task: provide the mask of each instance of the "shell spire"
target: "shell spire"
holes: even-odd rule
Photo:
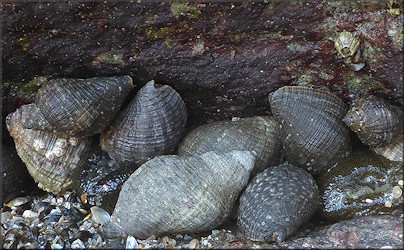
[[[343,101],[335,95],[327,91],[298,86],[287,86],[279,89],[269,95],[269,99],[271,110],[275,118],[282,126],[281,132],[283,148],[283,153],[288,161],[293,165],[305,168],[313,174],[317,174],[325,168],[335,164],[338,160],[347,156],[351,152],[349,129],[342,120],[346,113],[347,109]]]
[[[168,234],[200,232],[212,229],[220,225],[229,215],[232,207],[241,190],[247,185],[250,173],[254,166],[255,157],[250,151],[232,151],[222,154],[211,151],[201,155],[186,157],[181,157],[174,155],[165,155],[156,157],[145,163],[136,170],[123,185],[110,222],[107,225],[117,228],[115,224],[119,224],[123,231],[130,235],[143,239],[153,235],[159,236]],[[111,231],[116,232],[106,226],[103,230],[111,235]]]
[[[189,133],[181,143],[178,149],[178,155],[188,156],[201,154],[209,151],[222,152],[227,152],[233,150],[245,150],[257,152],[257,161],[253,171],[252,176],[271,165],[277,165],[282,161],[281,148],[281,142],[279,125],[271,116],[256,116],[223,121],[214,122],[200,126]]]
[[[31,114],[27,118],[23,128],[56,131],[66,135],[79,137],[86,136],[91,136],[99,133],[105,129],[112,121],[117,113],[125,98],[134,87],[131,77],[127,76],[119,77],[97,77],[85,79],[74,79],[64,78],[51,80],[38,91],[35,102],[37,109],[33,109]]]
[[[14,140],[17,152],[21,159],[25,163],[29,173],[38,184],[39,187],[45,190],[56,194],[65,189],[69,188],[72,183],[72,178],[73,170],[78,167],[82,157],[90,147],[91,140],[86,137],[82,138],[71,137],[64,135],[41,130],[25,129],[23,125],[26,119],[37,107],[33,104],[22,106],[13,113],[8,115],[6,119],[7,128]]]
[[[156,156],[173,152],[179,141],[182,138],[187,118],[187,113],[185,104],[181,97],[173,88],[168,85],[158,85],[152,80],[140,89],[136,96],[129,104],[126,109],[120,112],[115,120],[108,129],[101,134],[100,143],[103,150],[107,152],[113,158],[119,161],[133,163],[139,165]]]

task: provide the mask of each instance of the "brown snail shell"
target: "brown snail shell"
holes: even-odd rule
[[[240,150],[255,151],[257,154],[257,161],[251,174],[252,176],[271,165],[277,165],[282,161],[281,148],[281,140],[279,136],[280,131],[278,123],[272,117],[266,116],[254,116],[256,117],[238,118],[234,118],[230,121],[222,121],[214,122],[200,126],[189,133],[181,143],[178,149],[178,155],[183,156],[199,155],[209,151],[221,152],[222,153],[234,150]]]
[[[339,160],[347,155],[351,152],[349,129],[342,120],[346,113],[347,109],[343,101],[335,95],[327,91],[298,86],[287,86],[281,88],[274,92],[269,94],[269,99],[271,110],[275,118],[281,125],[281,132],[283,149],[283,153],[286,159],[293,165],[305,168],[311,173],[316,174],[326,167],[331,166]]]
[[[252,240],[259,241],[273,241],[282,242],[297,230],[301,225],[309,220],[315,214],[319,201],[319,193],[317,185],[312,176],[304,169],[287,164],[277,166],[269,167],[252,179],[240,197],[240,203],[237,221],[240,232]]]
[[[35,103],[38,109],[33,111],[26,119],[24,126],[26,128],[41,130],[54,130],[67,135],[79,137],[84,136],[91,136],[99,133],[105,129],[112,121],[117,113],[125,98],[134,87],[131,77],[127,76],[119,77],[97,77],[85,79],[74,79],[64,78],[51,80],[38,91]]]
[[[82,155],[86,152],[90,145],[90,140],[86,138],[69,137],[65,135],[42,130],[25,129],[23,126],[27,118],[36,108],[35,104],[30,104],[19,107],[14,113],[8,115],[6,119],[7,128],[14,140],[18,154],[27,167],[28,171],[39,187],[45,190],[56,194],[70,186],[72,182],[71,176],[73,170],[77,167]]]
[[[343,120],[353,131],[357,133],[359,138],[363,143],[372,147],[378,147],[385,146],[392,142],[397,137],[403,133],[403,119],[402,110],[390,104],[384,99],[371,95],[355,100]]]
[[[222,154],[211,151],[200,155],[182,157],[171,155],[158,156],[145,163],[136,170],[123,185],[110,222],[102,228],[106,235],[115,235],[118,224],[124,233],[143,239],[152,235],[159,236],[167,234],[176,234],[206,231],[214,228],[222,223],[229,215],[234,202],[242,189],[246,186],[251,171],[254,165],[255,157],[250,151],[232,151]]]
[[[111,157],[119,161],[131,162],[137,164],[141,164],[156,156],[173,152],[184,132],[187,116],[185,104],[180,96],[174,89],[167,85],[162,86],[157,84],[152,80],[140,89],[136,96],[131,102],[125,110],[120,112],[112,125],[101,134],[100,141],[101,146],[104,151],[108,152]]]

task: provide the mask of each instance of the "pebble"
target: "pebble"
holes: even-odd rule
[[[129,235],[126,240],[126,249],[138,249],[138,244],[135,237],[130,235]]]
[[[96,223],[102,225],[109,221],[110,220],[110,216],[108,212],[107,212],[103,209],[99,207],[95,206],[94,206],[90,208],[92,216],[92,221]]]
[[[198,240],[194,239],[192,239],[189,244],[189,249],[194,249],[195,248],[197,243],[198,243]]]
[[[265,244],[249,241],[237,233],[227,229],[215,229],[211,230],[210,235],[204,234],[196,234],[170,235],[162,237],[157,237],[153,235],[147,239],[141,240],[129,235],[125,238],[115,239],[104,239],[101,229],[102,220],[109,216],[94,219],[99,211],[103,214],[102,210],[94,207],[90,209],[83,204],[79,196],[74,192],[67,192],[57,196],[47,193],[22,199],[26,204],[22,207],[23,203],[16,203],[12,206],[3,206],[1,212],[1,222],[2,248],[48,249],[79,248],[94,248],[98,249],[102,248],[117,249],[153,249],[157,248],[164,249],[180,249],[187,248],[191,249],[202,248],[253,248],[257,249],[268,248],[279,248],[279,246]],[[21,204],[18,206],[13,206],[16,204]],[[229,228],[233,228],[230,223]],[[305,242],[308,247],[311,243],[309,244]],[[402,239],[402,233],[399,237]]]

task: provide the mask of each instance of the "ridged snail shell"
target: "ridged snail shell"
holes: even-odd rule
[[[127,76],[119,77],[97,77],[85,79],[74,79],[64,78],[51,80],[38,91],[35,102],[38,109],[34,110],[26,119],[24,127],[31,129],[56,131],[71,136],[79,137],[86,136],[91,136],[99,133],[105,129],[112,121],[117,113],[125,98],[134,87],[131,77]]]
[[[251,240],[260,241],[274,241],[281,242],[294,233],[301,225],[309,220],[315,214],[319,201],[319,193],[317,185],[311,175],[302,168],[287,164],[277,166],[269,167],[252,179],[240,197],[240,203],[237,224],[241,233]]]
[[[101,134],[100,141],[101,146],[104,151],[108,152],[111,157],[119,161],[131,162],[139,165],[156,156],[173,152],[182,137],[184,131],[187,118],[187,113],[185,104],[180,96],[174,89],[167,85],[158,85],[152,80],[142,87],[126,109],[120,112],[115,120],[108,129]]]
[[[33,187],[34,182],[27,170],[24,164],[18,156],[15,148],[11,146],[2,145],[1,166],[2,179],[1,177],[2,185],[2,191],[1,193],[2,201],[8,201],[17,196],[21,194],[25,189]]]
[[[87,150],[91,143],[89,139],[85,138],[77,138],[41,130],[25,129],[23,126],[27,118],[36,108],[34,104],[30,104],[22,106],[13,113],[8,115],[6,119],[7,128],[14,140],[17,152],[20,157],[25,164],[30,174],[37,183],[39,187],[45,190],[56,194],[70,186],[72,182],[71,176],[73,171],[78,165],[82,156]]]
[[[320,176],[317,180],[321,196],[320,214],[323,219],[331,221],[337,221],[349,219],[356,216],[361,216],[377,214],[385,214],[402,213],[404,201],[403,196],[394,190],[402,191],[402,182],[400,188],[400,180],[403,181],[403,164],[390,161],[368,150],[359,150],[353,152],[347,157],[339,162]]]
[[[384,99],[371,95],[357,99],[353,102],[350,109],[347,113],[343,120],[351,129],[353,131],[358,134],[359,139],[365,144],[374,147],[386,146],[403,133],[403,119],[402,110],[390,104]]]
[[[334,164],[340,159],[347,155],[351,152],[349,129],[342,120],[346,113],[347,109],[343,101],[335,95],[323,90],[312,89],[307,87],[295,86],[287,86],[281,88],[274,92],[269,94],[270,107],[275,119],[280,123],[282,127],[281,132],[283,149],[283,153],[286,159],[293,165],[305,168],[311,173],[316,174],[326,167]]]
[[[404,137],[402,133],[401,135],[397,137],[397,138],[387,145],[386,146],[376,147],[371,148],[374,152],[385,157],[386,158],[392,161],[403,162],[404,162]]]
[[[271,165],[278,165],[282,159],[281,152],[281,140],[279,135],[280,131],[278,123],[272,117],[266,116],[254,116],[256,117],[236,118],[230,121],[219,121],[203,125],[195,129],[188,134],[181,143],[178,149],[178,155],[183,156],[188,156],[202,154],[209,151],[221,152],[222,153],[234,150],[256,151],[257,155],[257,161],[251,175],[254,175]]]
[[[152,235],[159,236],[167,234],[174,234],[198,232],[212,229],[221,224],[228,216],[239,193],[247,184],[250,173],[254,165],[255,156],[247,151],[231,151],[227,153],[219,154],[212,151],[197,156],[183,157],[172,155],[158,156],[145,163],[136,170],[123,185],[110,222],[103,226],[103,231],[108,235],[117,235],[109,231],[115,232],[118,224],[125,233],[143,239]]]

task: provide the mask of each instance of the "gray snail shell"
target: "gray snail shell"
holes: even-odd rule
[[[126,109],[120,112],[114,122],[100,135],[100,143],[103,150],[116,160],[140,165],[155,156],[172,153],[182,137],[184,131],[187,118],[187,113],[185,104],[181,97],[174,89],[167,85],[162,86],[157,84],[152,80],[142,87]]]
[[[357,132],[359,138],[363,143],[372,147],[378,147],[385,146],[392,142],[397,137],[401,135],[403,131],[403,111],[399,108],[390,104],[384,99],[371,95],[355,100],[343,120],[356,134]]]
[[[248,238],[255,241],[274,241],[281,242],[294,233],[301,225],[309,220],[315,214],[319,201],[319,191],[316,183],[310,174],[302,168],[293,166],[287,163],[277,166],[269,167],[252,179],[240,197],[240,202],[237,223],[240,232]]]
[[[286,159],[293,165],[307,169],[311,174],[317,174],[325,168],[334,164],[340,159],[348,155],[351,152],[349,128],[343,123],[342,118],[346,115],[347,109],[343,101],[335,95],[327,91],[298,86],[287,86],[281,88],[274,92],[269,94],[269,99],[271,110],[275,118],[281,125],[281,132],[283,149],[283,153]]]
[[[189,156],[197,154],[202,154],[209,151],[222,152],[222,153],[234,150],[240,150],[255,151],[257,154],[257,161],[251,174],[252,176],[271,165],[279,165],[282,159],[281,150],[281,140],[279,136],[280,131],[278,123],[272,117],[266,116],[254,116],[256,117],[238,118],[234,118],[230,121],[222,121],[214,122],[200,126],[189,133],[181,143],[178,149],[178,155],[183,156]]]
[[[69,188],[72,182],[72,172],[78,165],[82,156],[90,146],[91,140],[87,138],[80,138],[72,137],[62,134],[41,130],[26,129],[23,126],[27,118],[36,108],[35,103],[22,106],[13,113],[9,114],[6,119],[6,126],[14,140],[17,152],[22,160],[26,165],[28,171],[39,187],[45,190],[56,194],[65,189]]]
[[[97,77],[85,79],[74,79],[64,78],[51,80],[38,91],[35,102],[38,109],[33,111],[27,118],[24,127],[31,129],[56,131],[71,136],[79,137],[86,136],[91,136],[99,133],[105,129],[112,121],[117,113],[125,98],[134,87],[131,77],[127,76],[119,77]]]
[[[397,137],[397,138],[387,145],[386,146],[374,147],[370,149],[374,151],[374,152],[385,157],[386,158],[392,161],[402,162],[403,164],[404,160],[404,135],[402,134]]]
[[[175,234],[199,232],[213,229],[222,223],[229,215],[235,200],[241,191],[247,184],[250,173],[254,166],[255,157],[250,151],[232,151],[222,154],[211,151],[200,155],[182,157],[174,155],[165,155],[156,157],[145,163],[136,170],[123,185],[110,222],[103,227],[104,235],[116,235],[116,229],[120,227],[124,233],[143,239],[152,235],[159,236],[167,234]]]
[[[398,214],[403,213],[404,200],[402,194],[403,167],[401,163],[393,162],[388,160],[383,157],[376,154],[369,150],[359,150],[353,152],[324,173],[317,179],[321,196],[320,214],[323,220],[334,221],[346,220],[358,216],[362,216],[378,214]]]

